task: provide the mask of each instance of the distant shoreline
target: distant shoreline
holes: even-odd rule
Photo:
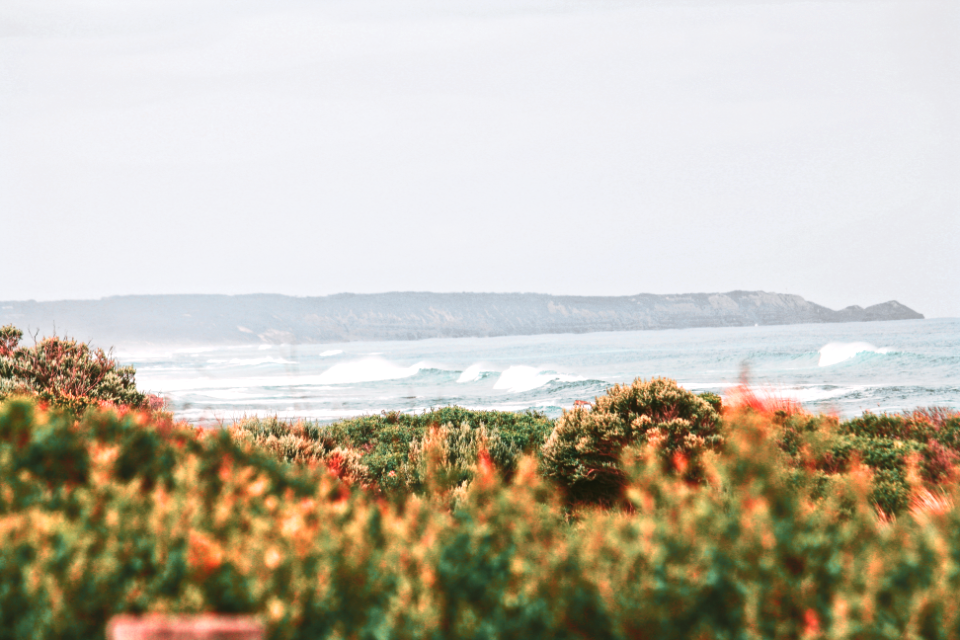
[[[239,295],[172,295],[107,297],[99,300],[0,302],[0,325],[13,324],[26,331],[48,335],[53,331],[104,344],[299,344],[465,337],[485,337],[640,330],[831,323],[923,319],[923,315],[893,300],[864,308],[852,306],[836,311],[794,295],[755,291],[734,291],[725,293],[616,296],[557,296],[542,294],[428,293],[339,294],[321,297],[298,297],[263,294]]]

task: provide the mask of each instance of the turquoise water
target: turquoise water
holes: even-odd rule
[[[797,400],[811,410],[833,411],[847,417],[867,411],[894,412],[929,406],[960,407],[960,318],[886,322],[694,329],[330,344],[147,348],[121,347],[116,354],[122,362],[136,366],[138,387],[164,395],[179,418],[206,424],[252,414],[328,420],[388,410],[420,411],[453,403],[471,408],[514,410],[536,409],[555,416],[579,399],[591,400],[615,382],[628,382],[637,377],[668,376],[694,391],[726,392],[745,372],[751,385],[767,393]]]

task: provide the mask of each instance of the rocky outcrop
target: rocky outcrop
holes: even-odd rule
[[[878,321],[908,319],[922,319],[923,315],[918,313],[896,301],[890,301],[864,308],[855,305],[844,308],[836,313],[839,322],[862,321]]]
[[[156,343],[160,344],[280,342],[300,343],[518,335],[681,328],[920,319],[924,316],[893,300],[865,308],[854,306],[835,311],[808,301],[799,296],[765,292],[732,291],[727,293],[662,295],[645,294],[618,297],[556,296],[540,294],[445,294],[427,293],[343,294],[321,297],[294,297],[275,295],[214,296],[210,295],[119,296],[90,301],[22,302],[0,302],[0,325],[12,323],[27,331],[48,335],[54,331],[101,344]]]

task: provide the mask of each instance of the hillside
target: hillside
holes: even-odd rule
[[[663,295],[644,294],[618,297],[556,296],[541,294],[439,293],[340,294],[322,297],[294,297],[279,295],[178,295],[122,296],[93,300],[0,302],[0,325],[14,324],[29,333],[49,334],[54,331],[103,344],[159,343],[174,344],[233,344],[257,342],[315,343],[369,340],[395,340],[443,337],[472,337],[707,327],[919,319],[924,316],[893,300],[865,308],[851,306],[837,312],[794,295],[763,292],[736,291],[727,293]]]

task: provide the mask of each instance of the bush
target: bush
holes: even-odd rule
[[[102,636],[107,618],[118,612],[138,613],[156,607],[177,611],[253,612],[262,602],[251,575],[244,575],[241,558],[218,556],[228,542],[209,532],[225,526],[222,499],[232,499],[227,487],[244,486],[244,492],[254,492],[247,481],[255,479],[291,501],[313,495],[323,483],[316,474],[305,481],[301,472],[259,452],[238,447],[226,433],[206,433],[170,423],[167,417],[126,410],[88,411],[78,423],[69,412],[40,410],[27,400],[6,401],[0,410],[0,638],[88,638]],[[238,514],[226,509],[230,526],[244,528],[255,514]]]
[[[911,509],[898,518],[878,518],[870,498],[871,470],[853,462],[833,479],[830,492],[815,498],[808,490],[819,471],[790,465],[768,416],[744,411],[726,416],[726,441],[721,454],[702,454],[703,482],[690,483],[678,474],[663,474],[663,459],[652,445],[631,446],[624,462],[622,494],[629,509],[588,509],[569,520],[558,492],[539,475],[533,457],[520,457],[511,482],[504,482],[487,456],[479,453],[470,483],[452,503],[429,492],[390,501],[339,481],[323,467],[289,464],[226,432],[199,431],[144,412],[93,409],[79,420],[21,400],[0,405],[0,640],[78,640],[101,636],[109,616],[122,613],[246,613],[264,620],[268,640],[453,639],[599,638],[609,640],[840,637],[953,639],[960,631],[956,602],[960,601],[960,492],[954,482],[932,495],[907,467]],[[445,445],[438,428],[425,434],[422,456],[437,461]],[[439,465],[428,465],[424,484],[434,486]],[[78,461],[72,469],[58,464],[69,458]]]
[[[789,455],[793,466],[816,469],[823,481],[829,484],[835,476],[848,473],[853,465],[863,464],[871,471],[871,499],[884,514],[895,515],[909,508],[911,489],[908,477],[913,464],[920,480],[931,489],[957,480],[956,472],[960,457],[960,414],[946,409],[931,408],[900,414],[872,414],[868,412],[858,417],[842,422],[830,416],[804,414],[774,415],[772,420],[778,428],[778,439],[781,449]]]
[[[664,378],[653,378],[649,382],[638,378],[632,385],[615,385],[603,396],[597,397],[592,411],[577,409],[563,413],[541,450],[542,474],[557,481],[564,489],[570,502],[600,503],[611,504],[620,501],[625,477],[620,459],[625,447],[647,444],[655,445],[662,459],[690,480],[698,480],[700,471],[697,461],[703,450],[719,450],[723,443],[720,417],[710,400],[698,396],[679,387],[675,381]]]
[[[147,405],[147,396],[135,388],[135,370],[131,367],[123,367],[101,349],[91,349],[87,344],[56,336],[42,339],[32,347],[19,346],[23,333],[9,324],[0,329],[0,399],[20,395],[32,396],[42,401],[80,414],[90,406],[103,403],[140,407]]]
[[[254,444],[291,463],[325,465],[342,477],[392,494],[409,492],[422,493],[428,489],[424,480],[429,460],[423,454],[428,441],[437,442],[434,480],[444,479],[445,488],[453,488],[469,481],[480,451],[486,451],[498,471],[510,479],[522,454],[538,450],[554,423],[542,414],[489,411],[473,411],[454,406],[419,414],[391,412],[345,420],[328,425],[306,422],[286,423],[273,418],[253,418],[240,421],[229,429],[234,437]]]

